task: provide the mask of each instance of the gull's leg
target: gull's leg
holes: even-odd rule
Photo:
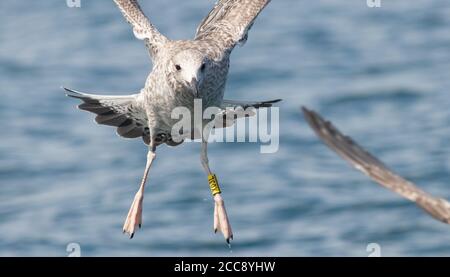
[[[130,235],[130,239],[133,238],[135,231],[137,226],[141,227],[142,221],[142,210],[145,186],[148,174],[151,166],[156,156],[155,152],[156,148],[154,147],[150,147],[147,156],[147,160],[145,169],[143,177],[138,191],[135,195],[134,200],[131,206],[124,224],[123,228],[123,232]]]
[[[227,214],[224,203],[219,186],[216,175],[212,173],[209,167],[209,163],[207,155],[207,141],[203,140],[202,142],[201,157],[201,163],[205,170],[208,175],[208,179],[210,187],[214,200],[215,204],[214,213],[214,232],[217,232],[217,230],[220,230],[224,236],[228,244],[233,239],[233,235],[230,223]]]

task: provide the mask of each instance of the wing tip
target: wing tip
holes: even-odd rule
[[[409,182],[402,177],[397,175],[393,172],[379,160],[370,153],[365,150],[350,138],[345,136],[328,121],[324,120],[318,113],[303,106],[301,108],[305,118],[311,127],[322,140],[326,144],[334,151],[352,164],[353,167],[361,171],[370,177],[374,181],[404,197],[414,202],[433,218],[446,224],[450,224],[450,203],[446,200],[441,198],[437,198],[422,191],[413,184]],[[359,159],[362,157],[365,159],[370,158],[368,167],[376,167],[389,173],[401,179],[400,182],[406,182],[410,189],[421,191],[422,196],[426,196],[424,198],[412,199],[397,191],[392,189],[387,181],[383,181],[382,179],[378,179],[364,167],[364,164],[358,164],[358,160],[351,160],[355,157],[351,152],[349,157],[346,152],[335,151],[338,149],[333,144],[329,144],[323,136],[326,132],[332,135],[327,137],[333,138],[333,132],[338,134],[351,140],[349,141],[346,140],[341,143],[352,144],[352,148],[360,149],[359,153],[354,154]],[[359,156],[363,150],[363,156]]]
[[[305,106],[301,106],[301,109],[303,113],[307,118],[316,117],[317,117],[317,113],[313,110],[308,108]]]
[[[83,97],[83,95],[79,92],[69,88],[63,86],[59,87],[64,90],[65,90],[65,92],[66,96],[74,98],[78,98],[79,99]]]
[[[301,109],[304,114],[307,113],[311,112],[310,111],[306,106],[301,106]]]
[[[323,121],[323,119],[313,110],[308,109],[306,106],[302,106],[301,109],[306,120],[312,129],[316,132],[318,132],[319,129],[318,126],[319,125],[317,121]]]
[[[265,108],[269,107],[272,107],[273,105],[274,104],[282,101],[282,99],[274,99],[276,100],[272,100],[260,102],[260,103],[255,105],[255,107],[267,107]]]
[[[283,99],[279,98],[280,99],[276,99],[269,101],[266,102],[272,104],[277,103],[283,101]]]

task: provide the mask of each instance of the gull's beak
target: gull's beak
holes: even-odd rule
[[[197,98],[198,98],[198,82],[197,78],[193,77],[190,83],[190,87],[192,88],[194,96]]]

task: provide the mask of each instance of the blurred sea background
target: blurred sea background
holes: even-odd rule
[[[122,225],[141,178],[146,158],[146,149],[141,140],[122,140],[111,127],[94,125],[92,114],[75,110],[77,101],[65,97],[61,85],[84,91],[117,94],[140,91],[152,66],[143,43],[134,38],[130,28],[112,1],[81,1],[81,8],[68,8],[65,0],[31,1],[2,0],[0,4],[0,206],[0,256],[67,256],[66,245],[78,242],[82,256],[365,256],[368,243],[379,243],[382,256],[450,256],[450,227],[434,220],[413,204],[386,190],[351,168],[320,142],[308,127],[299,110],[301,104],[317,110],[399,173],[433,194],[450,199],[450,2],[446,0],[381,0],[381,8],[369,8],[364,0],[324,0],[318,1],[274,0],[260,16],[250,33],[247,44],[233,52],[226,98],[247,100],[284,99],[280,104],[280,149],[275,154],[260,154],[260,143],[217,143],[210,146],[209,156],[212,167],[219,177],[235,236],[231,250],[227,247],[221,234],[212,233],[213,206],[206,178],[199,162],[199,144],[188,143],[176,148],[161,147],[151,173],[145,196],[143,226],[132,241],[121,232]],[[174,0],[141,0],[144,10],[161,32],[173,39],[191,39],[198,24],[215,2],[211,0],[180,1]]]

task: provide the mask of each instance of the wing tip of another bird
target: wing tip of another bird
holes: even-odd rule
[[[314,110],[311,110],[305,106],[301,106],[301,110],[303,113],[305,115],[309,117],[310,116],[316,114]]]
[[[322,118],[313,110],[308,109],[306,106],[302,106],[301,109],[305,118],[308,123],[313,129],[314,130],[316,130],[316,120],[322,120]]]

